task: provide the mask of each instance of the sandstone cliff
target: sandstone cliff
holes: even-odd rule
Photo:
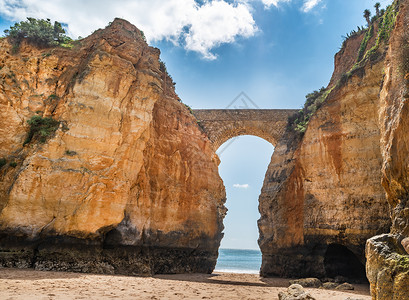
[[[378,116],[380,107],[379,93],[382,84],[386,42],[381,40],[377,41],[383,21],[378,19],[369,30],[359,33],[345,41],[342,49],[335,57],[335,70],[330,83],[325,92],[325,101],[310,119],[306,132],[302,135],[290,129],[276,146],[264,182],[260,198],[259,208],[261,215],[259,223],[260,235],[259,242],[263,255],[261,275],[334,277],[340,275],[348,277],[352,280],[365,280],[365,243],[367,239],[377,234],[388,232],[390,223],[387,201],[381,183],[382,157],[380,143],[381,135]]]
[[[43,270],[65,270],[129,274],[140,273],[211,272],[215,264],[223,226],[225,191],[218,173],[218,160],[206,136],[202,133],[193,116],[176,96],[171,79],[159,64],[159,50],[148,46],[139,30],[124,20],[116,19],[111,25],[76,43],[73,49],[39,49],[23,43],[17,54],[12,54],[12,48],[6,39],[0,40],[0,156],[5,164],[0,170],[0,266],[32,267]],[[25,141],[30,127],[26,121],[36,115],[39,120],[49,117],[59,122],[59,128],[42,142],[35,139]]]
[[[408,299],[409,291],[409,248],[407,244],[409,233],[409,182],[408,178],[409,140],[409,108],[407,102],[409,95],[409,34],[407,30],[409,23],[409,0],[400,1],[400,11],[396,22],[396,26],[391,38],[385,66],[385,76],[380,95],[380,109],[379,120],[381,131],[381,145],[383,161],[382,168],[382,184],[385,189],[387,198],[391,208],[392,225],[390,234],[380,235],[368,240],[366,252],[367,258],[367,274],[370,282],[373,299],[381,300],[392,299]]]
[[[211,272],[215,265],[223,226],[225,191],[217,169],[219,161],[209,139],[201,130],[194,117],[175,95],[172,81],[159,61],[159,50],[148,47],[138,29],[125,21],[116,19],[111,25],[76,43],[73,49],[39,49],[23,43],[16,55],[6,39],[0,42],[0,266],[110,273],[139,274],[190,272]],[[268,169],[260,197],[259,243],[263,254],[262,275],[335,277],[340,274],[359,281],[365,278],[365,241],[375,235],[389,232],[392,218],[392,232],[369,239],[366,249],[367,263],[366,270],[374,299],[403,299],[408,293],[409,256],[404,247],[409,248],[408,147],[409,50],[407,28],[409,24],[408,0],[394,2],[383,18],[377,20],[370,29],[349,38],[336,56],[334,74],[324,94],[325,102],[315,111],[304,134],[296,132],[291,125],[277,144]],[[34,134],[32,130],[36,121],[49,124]]]
[[[356,34],[347,40],[335,59],[335,70],[326,92],[324,103],[311,118],[304,136],[289,129],[277,145],[266,175],[260,199],[261,218],[259,222],[260,234],[259,242],[263,255],[262,274],[332,277],[338,275],[359,279],[366,275],[371,285],[371,293],[374,300],[403,300],[409,297],[409,191],[408,171],[409,143],[408,137],[409,125],[409,109],[406,102],[409,96],[409,0],[393,1],[381,19],[376,21],[369,30]],[[365,240],[366,244],[366,274],[363,268]]]

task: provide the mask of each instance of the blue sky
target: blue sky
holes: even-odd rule
[[[306,94],[328,84],[333,70],[333,57],[342,44],[342,36],[359,26],[364,25],[363,10],[367,8],[374,12],[373,5],[378,1],[370,0],[176,0],[69,0],[0,0],[0,30],[2,31],[15,22],[23,20],[28,16],[56,20],[67,24],[68,33],[73,37],[86,36],[94,30],[105,26],[116,17],[125,18],[144,31],[150,44],[161,49],[161,56],[176,84],[176,90],[183,102],[194,108],[225,108],[240,92],[244,92],[261,108],[302,108]],[[258,138],[245,136],[235,141],[221,155],[220,173],[225,183],[228,198],[227,205],[229,212],[225,220],[226,234],[221,246],[229,248],[257,248],[258,196],[273,149],[271,145]],[[381,0],[381,4],[384,8],[392,0]]]

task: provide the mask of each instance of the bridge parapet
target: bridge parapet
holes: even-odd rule
[[[252,135],[257,136],[266,140],[275,146],[280,138],[283,134],[287,125],[288,117],[299,111],[292,109],[198,109],[193,112],[211,141],[213,142],[214,149],[216,150],[225,142],[231,138],[242,135]]]

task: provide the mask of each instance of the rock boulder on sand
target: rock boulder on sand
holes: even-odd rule
[[[297,284],[292,284],[287,290],[286,292],[280,292],[279,295],[279,300],[315,300],[315,298],[310,295],[311,294],[305,292],[304,288],[301,285]]]
[[[344,283],[340,285],[335,288],[337,290],[354,290],[354,286],[352,284],[346,283]]]
[[[322,286],[322,282],[317,278],[301,278],[303,279],[290,280],[289,283],[290,285],[297,284],[301,285],[303,287],[307,287],[318,288]]]
[[[338,287],[339,285],[338,283],[330,282],[325,282],[322,287],[325,289],[334,289]]]

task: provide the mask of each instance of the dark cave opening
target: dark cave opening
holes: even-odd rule
[[[346,247],[337,243],[328,245],[324,260],[326,276],[330,278],[334,278],[340,276],[347,278],[350,282],[367,282],[366,273],[364,264],[360,261],[356,255]]]

